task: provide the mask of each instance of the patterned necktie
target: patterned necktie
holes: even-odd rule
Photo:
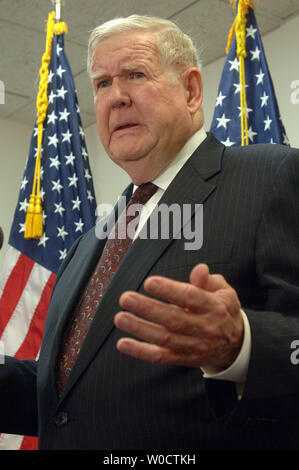
[[[145,204],[156,191],[158,187],[151,183],[146,183],[139,186],[132,196],[125,210],[120,216],[115,226],[114,236],[108,239],[96,268],[86,288],[76,313],[66,333],[58,358],[56,379],[58,395],[60,396],[68,379],[73,366],[105,291],[132,242],[133,237],[128,236],[127,231],[128,224],[134,219],[134,228],[138,225],[141,209],[141,205]],[[136,207],[130,208],[134,215],[128,215],[128,208],[136,203]]]

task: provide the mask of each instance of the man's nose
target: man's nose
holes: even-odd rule
[[[114,78],[109,90],[109,98],[108,96],[109,103],[112,108],[117,108],[125,106],[130,106],[131,102],[131,99],[128,93],[128,91],[125,84],[122,80],[117,77],[115,78]]]

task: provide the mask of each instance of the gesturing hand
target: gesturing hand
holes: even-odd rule
[[[222,275],[210,274],[208,266],[203,264],[196,265],[190,275],[190,283],[185,283],[159,276],[153,276],[146,279],[144,286],[147,293],[168,301],[164,302],[135,292],[127,291],[120,298],[120,306],[125,310],[116,314],[114,321],[116,327],[135,336],[138,340],[130,338],[121,338],[117,344],[117,349],[121,352],[139,359],[159,364],[172,364],[197,367],[211,366],[225,368],[229,366],[237,356],[242,344],[243,334],[243,321],[240,309],[240,303],[236,292],[226,281]]]

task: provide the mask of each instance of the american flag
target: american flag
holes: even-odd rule
[[[48,83],[48,112],[44,124],[41,163],[41,193],[43,204],[43,234],[40,239],[30,240],[24,238],[26,212],[32,187],[37,149],[37,126],[33,130],[30,147],[10,235],[0,286],[0,336],[5,354],[21,359],[38,359],[45,319],[52,289],[59,266],[66,256],[68,250],[76,239],[95,225],[96,202],[92,177],[74,82],[69,64],[64,51],[64,33],[53,37],[51,61],[49,68]],[[36,449],[36,439],[25,436],[2,434],[0,440],[0,449]]]
[[[278,143],[290,145],[281,118],[272,80],[268,67],[260,34],[253,9],[249,8],[246,27],[246,48],[247,56],[245,60],[245,84],[247,104],[246,109],[248,124],[248,144],[265,143]],[[241,129],[240,118],[241,114],[240,97],[239,60],[236,53],[236,37],[234,37],[224,65],[210,131],[226,146],[241,146]]]

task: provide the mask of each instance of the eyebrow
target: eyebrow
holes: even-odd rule
[[[123,71],[134,71],[139,68],[144,68],[144,66],[140,64],[134,63],[124,64],[120,66],[120,70]],[[98,71],[92,72],[91,72],[90,76],[92,81],[104,78],[109,78],[110,76],[109,74],[103,71],[99,70]]]

